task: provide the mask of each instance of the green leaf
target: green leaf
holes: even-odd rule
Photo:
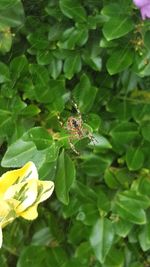
[[[1,165],[4,167],[13,167],[11,168],[20,167],[27,163],[25,162],[32,161],[36,164],[36,165],[38,168],[42,166],[42,165],[45,160],[46,155],[42,152],[37,150],[36,146],[35,145],[32,141],[29,141],[27,142],[21,139],[20,139],[16,141],[16,142],[9,146],[2,160]]]
[[[114,224],[116,234],[124,238],[128,235],[132,228],[133,224],[127,221],[120,218],[118,219],[120,220],[115,221]]]
[[[64,265],[64,267],[71,267],[69,266],[74,267],[78,266],[82,267],[86,267],[86,265],[81,263],[80,259],[74,258],[73,257],[67,261]]]
[[[49,43],[48,37],[46,33],[45,35],[44,29],[42,29],[42,26],[39,30],[29,34],[27,37],[28,40],[31,45],[31,49],[32,48],[39,50],[41,49],[43,50],[48,49]]]
[[[0,52],[4,53],[4,54],[10,51],[12,43],[12,34],[9,27],[1,25],[0,26]]]
[[[58,78],[57,77],[61,74],[62,68],[62,60],[60,59],[58,59],[54,57],[52,57],[52,58],[49,65],[49,70],[51,75],[54,80]]]
[[[75,189],[78,195],[78,196],[81,200],[81,202],[83,202],[87,203],[87,202],[95,204],[97,199],[97,196],[94,190],[82,183],[78,181],[77,181],[75,185]]]
[[[89,65],[93,70],[97,71],[101,71],[102,67],[102,58],[99,56],[97,56],[86,54],[83,56],[83,58],[87,65]]]
[[[107,104],[107,109],[118,117],[118,119],[123,120],[129,120],[132,116],[132,112],[131,114],[132,108],[131,104],[128,100],[124,99],[122,101],[119,99],[117,99],[116,97],[114,98],[110,101]]]
[[[119,181],[118,181],[114,172],[112,168],[108,168],[108,170],[107,168],[104,174],[104,178],[105,182],[109,188],[113,189],[117,189],[119,185]]]
[[[150,31],[147,31],[144,36],[144,43],[147,49],[149,50],[150,48]]]
[[[35,127],[31,129],[28,132],[30,138],[35,144],[38,150],[41,150],[46,148],[50,146],[51,144],[52,146],[52,138],[48,132],[44,128],[40,127]]]
[[[135,261],[132,263],[131,264],[129,267],[143,267],[143,264],[139,261]]]
[[[114,39],[116,39],[125,35],[129,32],[134,29],[134,25],[132,19],[127,16],[114,16],[110,18],[108,22],[105,23],[103,29],[103,33],[105,37],[108,41],[110,41]]]
[[[133,199],[133,202],[137,204],[139,207],[140,208],[147,209],[149,207],[150,203],[150,199],[146,196],[143,195],[138,192],[130,190],[126,190],[128,191],[125,191],[121,193],[119,193],[119,198],[122,202],[131,201],[131,203]]]
[[[150,249],[150,223],[149,223],[145,225],[141,230],[138,236],[140,244],[141,247],[143,251],[146,251]]]
[[[5,64],[2,62],[0,62],[0,83],[8,82],[10,78],[9,69],[6,64]]]
[[[95,204],[90,203],[86,203],[88,204],[84,204],[80,206],[79,211],[77,215],[76,219],[82,222],[86,225],[93,225],[99,217],[99,213],[98,209]]]
[[[119,144],[125,144],[131,141],[136,137],[137,137],[139,132],[138,133],[138,128],[136,124],[132,122],[121,122],[120,124],[116,126],[111,130],[110,134],[115,141]]]
[[[1,267],[8,267],[7,260],[7,259],[3,253],[1,253],[0,256]]]
[[[101,12],[104,15],[110,17],[121,17],[127,15],[128,15],[129,10],[128,9],[128,2],[122,2],[122,7],[120,10],[120,4],[119,2],[116,2],[112,3],[104,5],[104,6]],[[127,7],[126,5],[127,3]]]
[[[86,13],[84,8],[80,3],[80,1],[76,0],[73,1],[69,0],[61,0],[59,1],[61,12],[62,10],[63,14],[69,18],[73,19],[78,22],[85,22],[86,20]]]
[[[149,141],[150,143],[150,123],[148,120],[147,123],[146,121],[142,127],[142,134],[145,140]]]
[[[81,262],[85,264],[89,264],[88,263],[90,260],[90,256],[92,251],[90,250],[92,250],[90,245],[89,242],[82,242],[77,248],[75,253],[75,257],[80,259]],[[74,266],[76,267],[76,265]]]
[[[38,231],[36,231],[32,238],[32,240],[31,244],[34,245],[38,245],[36,246],[40,245],[44,245],[42,246],[49,244],[49,243],[51,236],[50,229],[48,227],[44,227],[46,228],[43,228]]]
[[[23,109],[20,113],[20,115],[27,117],[30,117],[38,115],[40,113],[40,109],[35,105],[31,104],[32,105],[29,105]]]
[[[37,61],[39,65],[46,65],[50,64],[50,63],[52,59],[52,55],[51,51],[47,50],[41,51],[40,49],[37,53]]]
[[[14,122],[12,119],[11,112],[10,112],[7,110],[1,108],[0,111],[0,137],[2,137],[11,136],[13,132]]]
[[[88,122],[88,126],[89,124],[92,128],[94,132],[95,130],[97,132],[99,129],[101,124],[101,120],[100,116],[95,113],[90,113],[88,116],[87,120]]]
[[[69,192],[71,187],[75,180],[75,168],[74,164],[71,159],[68,155],[64,153],[64,150],[63,150],[60,155],[58,159],[57,172],[56,170],[55,184],[56,194],[58,198],[63,204],[68,205],[69,203]]]
[[[93,228],[90,239],[91,247],[92,245],[96,258],[101,262],[99,263],[104,263],[106,257],[113,243],[114,235],[114,230],[111,221],[105,218],[100,218],[96,223]]]
[[[143,104],[138,103],[134,106],[136,107],[133,107],[132,111],[134,119],[135,120],[140,123],[142,122],[140,121],[145,121],[143,122],[147,121],[146,125],[148,125],[148,121],[147,120],[149,119],[150,109],[150,105],[145,103]],[[140,109],[140,113],[139,111]]]
[[[23,56],[16,57],[11,61],[10,66],[10,70],[11,76],[13,81],[16,81],[21,75],[25,75],[27,73],[28,69],[28,63],[27,59],[25,55],[21,55]]]
[[[123,267],[124,263],[124,253],[122,249],[121,248],[119,249],[114,248],[116,247],[112,247],[109,252],[106,258],[106,260],[104,266],[107,267],[114,267],[112,266],[119,267]]]
[[[89,77],[85,74],[83,74],[80,79],[80,81],[75,87],[73,91],[74,97],[76,102],[78,106],[80,111],[83,112],[87,112],[91,109],[93,104],[96,97],[97,90],[98,90],[97,88],[92,86],[90,82]]]
[[[69,79],[70,80],[74,75],[74,74],[78,73],[81,69],[82,64],[80,54],[78,53],[74,53],[70,55],[69,54],[64,63],[64,69],[65,77]]]
[[[48,69],[47,71],[46,67],[34,64],[33,64],[29,66],[29,69],[32,76],[32,78],[35,84],[35,95],[37,100],[42,103],[48,103],[55,102],[61,100],[61,96],[65,93],[65,81],[63,77],[59,77],[61,78],[57,79],[58,80],[50,79]]]
[[[1,0],[0,5],[0,10],[7,9],[7,8],[11,8],[19,1],[15,0]]]
[[[50,262],[51,264],[51,265],[56,267],[60,267],[61,264],[62,266],[65,261],[66,263],[67,258],[65,253],[62,249],[58,247],[56,248],[51,248],[49,251],[49,248],[42,246],[31,246],[31,245],[29,246],[24,248],[22,251],[18,261],[16,267],[25,267],[27,264],[27,262],[30,262],[30,266],[33,267],[42,267],[44,263],[44,265],[45,267],[49,267]]]
[[[104,178],[105,182],[109,188],[113,189],[117,189],[121,187],[126,188],[128,188],[132,180],[133,179],[132,174],[127,168],[120,168],[110,167],[105,171],[104,176]]]
[[[149,175],[146,175],[145,173],[144,177],[140,177],[142,178],[138,181],[138,189],[140,193],[144,195],[149,197],[150,199],[150,182]]]
[[[30,64],[29,67],[29,72],[31,73],[32,77],[34,83],[39,85],[43,86],[43,87],[47,85],[49,81],[49,75],[47,69],[43,66],[42,66],[35,64]]]
[[[22,4],[20,0],[10,0],[8,4],[8,0],[4,1],[5,0],[2,0],[0,6],[0,20],[1,24],[12,27],[16,27],[21,25],[24,21],[24,12]]]
[[[107,69],[110,75],[113,75],[120,72],[124,70],[132,64],[134,55],[133,56],[133,52],[129,49],[128,48],[126,49],[118,49],[117,51],[113,52],[109,59],[108,60],[106,65],[107,67]]]
[[[96,150],[111,149],[112,147],[110,143],[105,137],[98,134],[92,134],[92,138],[93,137],[89,145],[91,146],[89,147],[92,147]]]
[[[150,74],[150,54],[148,50],[144,50],[141,54],[136,52],[133,66],[133,70],[138,76],[142,77],[149,76]]]
[[[88,38],[88,30],[85,28],[78,28],[72,27],[64,31],[61,39],[58,43],[58,46],[62,49],[67,49],[71,50],[75,49],[75,45],[82,46],[87,42]]]
[[[146,222],[146,215],[144,209],[145,208],[147,208],[150,204],[148,198],[145,197],[141,195],[136,194],[136,192],[132,191],[126,191],[122,193],[119,193],[117,196],[116,204],[115,202],[116,209],[121,218],[135,224],[145,224]]]
[[[80,222],[75,220],[74,224],[72,225],[70,230],[69,232],[68,239],[69,243],[73,244],[77,245],[75,244],[80,244],[83,240],[83,235],[87,240],[87,235],[89,235],[89,231],[87,231],[87,227],[85,226]]]
[[[103,173],[108,166],[110,166],[110,165],[112,161],[111,157],[107,156],[107,157],[100,156],[92,154],[90,154],[86,156],[81,157],[84,159],[84,160],[81,166],[81,169],[89,176],[98,176]]]
[[[58,105],[63,103],[63,99],[60,97],[65,94],[65,82],[64,78],[58,78],[57,80],[51,79],[47,85],[47,86],[42,87],[42,85],[36,85],[36,88],[35,86],[37,100],[42,103],[53,103],[55,107],[57,104],[58,101]]]
[[[142,168],[144,161],[144,156],[143,152],[140,147],[136,148],[131,148],[127,150],[126,157],[127,167],[128,165],[129,170],[134,171],[132,170],[137,170],[141,168]]]
[[[109,212],[110,210],[110,201],[108,197],[103,190],[99,189],[97,192],[97,204],[98,210],[105,211],[105,212]]]

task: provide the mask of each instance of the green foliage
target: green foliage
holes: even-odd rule
[[[91,0],[65,0],[0,0],[0,129],[1,159],[1,173],[10,168],[20,167],[30,160],[34,162],[38,168],[40,179],[54,180],[56,194],[39,208],[39,217],[33,223],[22,220],[18,220],[4,229],[4,239],[3,246],[0,252],[0,267],[44,266],[83,267],[145,267],[150,265],[149,255],[150,243],[150,160],[149,156],[150,146],[150,30],[150,20],[141,21],[140,13],[135,7],[131,0]],[[79,119],[79,115],[75,107],[75,103],[81,113],[83,124],[78,136],[67,130],[67,119],[71,116]],[[75,149],[71,148],[70,141]]]

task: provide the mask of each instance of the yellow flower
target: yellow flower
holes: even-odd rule
[[[20,169],[7,172],[0,177],[0,247],[2,243],[2,233],[1,229],[14,220],[15,218],[20,216],[28,220],[33,220],[38,216],[37,209],[39,203],[44,201],[51,196],[54,189],[54,183],[51,181],[42,181],[38,180],[38,173],[36,168],[33,162],[29,162]]]

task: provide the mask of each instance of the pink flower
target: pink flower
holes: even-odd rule
[[[134,4],[140,9],[141,15],[143,20],[147,18],[150,18],[150,0],[133,0]]]

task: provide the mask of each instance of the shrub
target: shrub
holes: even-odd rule
[[[54,180],[56,194],[40,206],[38,219],[33,222],[28,222],[18,219],[4,229],[4,242],[0,254],[1,267],[15,266],[20,267],[29,266],[98,267],[144,267],[149,266],[150,233],[150,174],[149,170],[150,162],[149,154],[150,146],[150,95],[149,91],[150,81],[150,20],[142,21],[140,13],[131,0],[86,0],[38,0],[22,0],[1,0],[0,7],[0,51],[1,55],[0,68],[0,83],[1,87],[0,104],[1,173],[10,168],[19,168],[29,161],[33,161],[38,169],[41,179]]]

